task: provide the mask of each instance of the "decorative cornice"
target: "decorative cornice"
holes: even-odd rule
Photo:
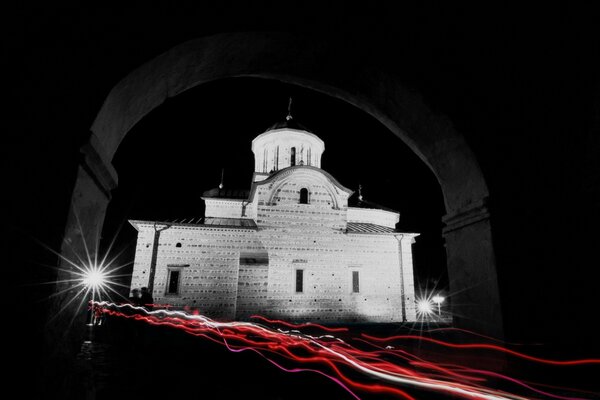
[[[442,221],[445,225],[443,232],[444,235],[467,226],[489,219],[490,215],[489,209],[487,203],[487,197],[475,203],[473,203],[466,207],[457,211],[452,214],[448,214],[443,217]]]
[[[365,232],[349,231],[346,229],[343,233],[350,235],[381,235],[394,236],[402,240],[411,240],[411,243],[414,243],[416,237],[421,235],[417,233],[397,232]]]
[[[245,199],[232,198],[228,198],[222,197],[224,198],[218,197],[220,198],[210,197],[205,197],[201,196],[200,198],[205,201],[214,202],[246,202],[249,200]]]
[[[259,229],[255,226],[221,225],[209,225],[201,223],[183,223],[175,222],[171,223],[154,221],[136,220],[127,220],[136,230],[140,231],[141,226],[155,227],[153,226],[164,227],[164,229],[173,227],[189,229],[214,230],[219,230],[224,229],[228,230],[245,231],[255,231]]]

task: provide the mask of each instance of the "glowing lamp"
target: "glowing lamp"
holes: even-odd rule
[[[432,299],[433,302],[437,304],[438,314],[438,316],[441,315],[441,302],[442,304],[445,300],[445,298],[444,297],[439,295],[435,295]]]
[[[422,299],[417,301],[417,310],[420,314],[427,315],[431,314],[433,312],[433,308],[432,303],[430,300],[426,299]]]
[[[101,271],[97,269],[91,269],[84,274],[83,280],[83,284],[92,288],[98,288],[102,286],[105,282],[105,274]]]

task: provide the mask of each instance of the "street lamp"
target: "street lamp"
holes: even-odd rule
[[[95,299],[95,294],[100,291],[105,284],[107,278],[105,272],[101,269],[95,266],[86,270],[82,278],[82,282],[84,286],[88,288],[91,293],[91,313],[90,320],[88,325],[92,326],[94,322],[94,316],[95,312],[93,303]]]
[[[438,316],[442,315],[441,314],[441,302],[442,304],[445,300],[446,299],[442,296],[440,296],[439,294],[432,297],[432,301],[437,304],[438,310]]]
[[[417,309],[418,313],[424,316],[426,316],[432,314],[433,310],[432,309],[432,304],[430,300],[428,299],[421,299],[417,301]]]
[[[93,268],[86,272],[83,278],[83,284],[91,288],[92,292],[96,291],[104,284],[105,280],[105,274],[101,270]]]

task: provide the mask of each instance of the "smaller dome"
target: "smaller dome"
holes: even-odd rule
[[[278,122],[271,126],[264,132],[256,137],[252,142],[252,150],[255,156],[255,173],[257,177],[264,178],[273,172],[286,168],[301,165],[311,166],[320,168],[321,156],[325,148],[323,141],[306,127],[296,121],[291,114],[292,99],[290,98],[288,106],[288,113],[284,121]]]
[[[271,128],[258,136],[252,141],[252,150],[255,156],[255,172],[261,174],[268,174],[291,166],[302,165],[312,166],[320,168],[321,164],[321,156],[325,148],[323,141],[314,134],[305,128],[295,124],[292,119],[288,119],[285,123],[276,124]]]

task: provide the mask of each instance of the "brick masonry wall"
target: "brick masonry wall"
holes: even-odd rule
[[[243,208],[244,202],[237,200],[232,200],[212,199],[206,198],[208,199],[204,199],[206,207],[205,211],[205,215],[208,216],[222,218],[239,218],[243,217]]]
[[[247,319],[254,314],[265,314],[265,310],[268,297],[268,277],[269,267],[267,263],[240,263],[239,269],[238,280],[236,315],[236,319]]]
[[[411,245],[414,239],[409,235],[346,233],[346,222],[348,218],[347,193],[331,183],[319,171],[301,169],[289,174],[284,174],[275,182],[257,186],[252,213],[258,226],[257,230],[251,229],[210,227],[199,225],[173,225],[161,232],[158,250],[153,295],[155,302],[196,307],[202,314],[219,319],[244,319],[255,313],[295,321],[346,322],[398,322],[403,320],[403,303],[406,320],[415,320],[414,291]],[[131,288],[147,286],[154,234],[153,223],[138,223],[138,239]],[[175,295],[167,293],[170,268],[181,271],[179,292]],[[299,268],[303,270],[303,292],[296,292],[296,272]],[[309,204],[299,204],[300,188],[309,188]],[[359,291],[353,293],[352,274],[358,271]],[[387,212],[377,217],[390,218]],[[230,206],[224,201],[224,210]]]
[[[198,308],[201,313],[220,319],[243,319],[254,313],[300,321],[357,322],[393,322],[402,320],[401,285],[399,244],[395,237],[387,235],[351,234],[316,228],[311,230],[286,227],[265,228],[257,232],[251,230],[185,227],[175,226],[162,232],[158,252],[153,297],[156,302]],[[131,288],[147,286],[153,236],[152,225],[140,229]],[[414,320],[414,292],[410,254],[403,252],[406,315],[408,320]],[[262,244],[268,253],[268,263],[240,263],[240,252],[261,251]],[[179,295],[167,295],[168,268],[181,270]],[[296,269],[304,269],[303,293],[295,293]],[[359,293],[352,293],[352,271],[359,271]]]
[[[348,207],[348,211],[347,218],[348,222],[358,222],[369,223],[394,228],[399,221],[399,215],[400,214],[384,210]]]

